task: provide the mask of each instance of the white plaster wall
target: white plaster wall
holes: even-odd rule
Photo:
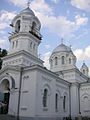
[[[74,118],[75,117],[79,114],[79,100],[78,87],[79,87],[77,83],[73,83],[71,86],[71,90],[70,88],[71,92],[71,114]]]
[[[90,116],[90,83],[85,83],[87,84],[82,84],[80,87],[80,110],[83,116]],[[87,98],[86,100],[84,99]]]
[[[27,71],[23,72],[22,81],[22,90],[21,97],[20,112],[20,116],[28,117],[32,117],[35,116],[35,103],[37,100],[35,94],[36,96],[36,71],[28,71],[26,72]]]
[[[53,116],[53,117],[57,116],[61,117],[59,116],[68,116],[69,114],[69,86],[67,84],[63,83],[57,82],[55,77],[51,76],[50,74],[44,73],[42,72],[44,71],[38,71],[37,74],[37,88],[36,92],[37,90],[36,94],[38,102],[36,100],[36,115],[39,116],[49,116],[47,117]],[[48,107],[44,108],[42,103],[43,91],[46,86],[49,90],[48,101]],[[67,107],[67,111],[64,112],[63,109],[63,97],[65,92],[66,92],[68,96]],[[59,96],[58,111],[55,110],[55,95],[57,92],[58,90]]]

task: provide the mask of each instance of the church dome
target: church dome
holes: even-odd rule
[[[53,53],[60,52],[70,52],[71,50],[71,48],[63,44],[60,44],[60,45],[56,47],[53,51]]]
[[[27,8],[21,11],[20,14],[26,14],[35,16],[34,12],[28,7]]]

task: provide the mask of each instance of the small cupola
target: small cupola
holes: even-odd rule
[[[60,71],[74,68],[76,65],[76,57],[73,53],[71,49],[71,47],[66,46],[66,45],[62,43],[54,49],[51,55],[49,60],[50,66],[51,71],[55,72],[59,72]]]
[[[88,77],[88,74],[89,70],[86,64],[84,62],[80,70],[84,75]]]

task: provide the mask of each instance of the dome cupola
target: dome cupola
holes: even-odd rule
[[[86,76],[88,77],[88,74],[89,70],[86,64],[84,62],[83,64],[80,71]]]
[[[70,69],[75,67],[76,63],[76,58],[71,49],[71,47],[69,47],[62,43],[63,44],[61,44],[54,49],[51,55],[49,60],[50,64],[50,67],[51,71],[56,72],[58,72],[64,70]]]
[[[30,15],[35,16],[34,12],[28,7],[27,8],[21,11],[20,14],[25,15],[23,14],[27,15],[26,14]]]
[[[71,48],[67,46],[62,43],[63,44],[61,44],[54,49],[52,55],[53,53],[62,52],[70,52],[71,50]]]

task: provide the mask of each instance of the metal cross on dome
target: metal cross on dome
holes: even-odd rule
[[[31,1],[33,0],[31,0],[27,2],[27,6],[30,7]]]
[[[85,63],[85,60],[83,60],[83,63]]]
[[[61,44],[63,44],[63,40],[65,39],[61,38]]]

